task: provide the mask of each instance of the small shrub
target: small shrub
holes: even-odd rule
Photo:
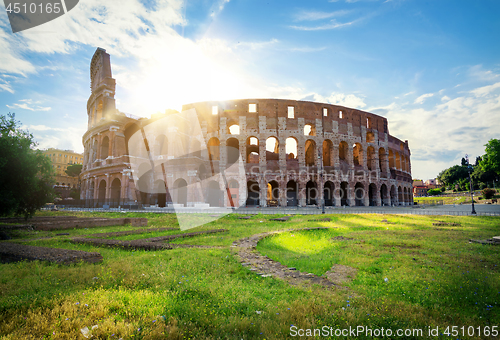
[[[436,188],[437,189],[429,189],[427,192],[427,194],[432,196],[441,194],[441,190]]]
[[[482,190],[482,196],[486,199],[492,199],[496,192],[496,190],[490,188],[486,188]]]
[[[440,190],[443,194],[446,190],[446,187],[444,186],[443,185],[440,189]]]

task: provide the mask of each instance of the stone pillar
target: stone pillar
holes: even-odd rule
[[[259,180],[260,194],[260,206],[262,207],[266,207],[267,205],[267,184],[265,180],[264,176],[261,175]]]
[[[110,174],[108,173],[106,173],[106,190],[105,199],[108,200],[111,198],[110,195],[111,191]]]
[[[306,182],[305,182],[302,180],[298,179],[296,183],[297,183],[298,190],[297,193],[298,202],[298,206],[306,206],[306,197],[305,193],[306,187]]]
[[[355,200],[355,190],[354,192],[355,187],[355,183],[351,182],[349,182],[348,185],[349,185],[348,190],[348,195],[347,199],[348,203],[349,206],[353,207],[356,205]]]

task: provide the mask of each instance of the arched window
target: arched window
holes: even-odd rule
[[[209,160],[213,161],[221,159],[220,158],[220,143],[218,138],[214,137],[213,137],[208,141],[207,145],[209,156]]]
[[[247,159],[247,163],[259,163],[259,140],[255,137],[252,136],[247,138],[246,153]]]
[[[297,141],[295,138],[291,137],[290,137],[286,139],[285,144],[286,152],[287,156],[287,160],[292,159],[296,159],[297,157]]]
[[[333,150],[333,144],[330,139],[329,141],[328,139],[323,141],[323,156],[322,154],[323,162],[323,166],[332,166],[331,161],[332,154]]]
[[[306,166],[313,166],[315,165],[316,157],[316,143],[312,140],[307,140],[305,144],[305,160]]]
[[[362,166],[363,164],[363,152],[361,144],[357,143],[353,145],[353,162],[355,166]]]
[[[101,143],[101,150],[100,159],[106,159],[109,155],[109,139],[106,135],[106,137],[104,137]]]
[[[279,142],[277,138],[275,137],[269,137],[266,141],[266,160],[267,162],[272,161],[279,161]]]

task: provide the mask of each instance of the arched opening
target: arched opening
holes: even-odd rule
[[[220,142],[218,138],[214,137],[210,138],[207,144],[209,159],[211,161],[218,161],[220,158]]]
[[[382,184],[380,190],[380,198],[382,206],[385,206],[390,205],[390,201],[388,198],[387,186],[384,184]]]
[[[163,134],[157,136],[155,141],[154,156],[158,157],[159,156],[165,156],[165,159],[168,155],[168,141],[167,137]]]
[[[368,170],[375,170],[376,168],[375,149],[371,146],[370,145],[367,149],[367,164]]]
[[[230,138],[226,141],[227,161],[227,166],[228,168],[235,163],[238,162],[239,156],[240,155],[239,150],[239,141],[235,138]]]
[[[106,135],[106,137],[104,137],[101,143],[101,148],[100,159],[106,159],[109,155],[109,139]]]
[[[287,170],[293,170],[298,171],[299,166],[298,163],[298,144],[296,139],[292,137],[290,137],[286,139],[285,144],[286,154]]]
[[[173,195],[173,202],[182,206],[186,206],[187,202],[187,183],[184,179],[180,178],[174,182],[173,188],[174,186]]]
[[[304,135],[309,136],[315,136],[316,134],[316,130],[314,125],[310,124],[305,124],[304,129]]]
[[[251,180],[247,182],[247,200],[246,205],[249,206],[257,206],[261,203],[259,202],[260,198],[260,189],[258,183],[255,181]]]
[[[369,206],[377,206],[377,188],[375,184],[371,183],[369,186]]]
[[[325,206],[333,206],[334,204],[333,198],[334,192],[334,183],[330,181],[327,181],[324,186],[324,202]]]
[[[344,141],[341,141],[339,145],[339,161],[347,163],[348,148],[348,144]]]
[[[408,203],[408,196],[407,189],[405,186],[403,189],[403,196],[404,194],[403,198],[405,205]]]
[[[368,133],[367,131],[366,138],[366,142],[369,143],[373,143],[374,141],[374,136],[373,132],[369,131]]]
[[[139,172],[139,179],[137,183],[137,187],[136,187],[139,192],[139,198],[142,204],[151,204],[150,201],[153,185],[153,172],[150,168],[150,164],[144,163],[139,166],[138,174]]]
[[[167,198],[167,189],[164,181],[162,180],[156,180],[154,184],[155,192],[157,197],[156,202],[159,208],[160,207],[164,207],[166,206]]]
[[[111,191],[110,196],[111,194],[111,199],[110,206],[117,207],[120,205],[121,187],[121,183],[120,179],[116,178],[112,181],[111,186]]]
[[[268,137],[266,141],[266,161],[278,161],[279,159],[279,142],[277,138],[275,137]]]
[[[287,202],[287,206],[296,206],[298,205],[297,196],[297,183],[293,180],[291,180],[287,182],[286,194]]]
[[[349,186],[348,182],[341,182],[340,189],[340,194],[341,206],[349,206],[348,196]]]
[[[98,187],[98,198],[99,206],[102,207],[102,205],[106,203],[106,182],[105,180],[101,180]]]
[[[310,181],[309,180],[306,184],[306,205],[317,205],[318,193],[317,185],[316,182]]]
[[[379,166],[380,172],[387,172],[386,163],[387,159],[386,158],[385,149],[383,148],[379,148]]]
[[[255,137],[248,137],[247,140],[246,151],[247,163],[259,164],[259,140]]]
[[[395,165],[397,170],[401,170],[401,164],[400,155],[397,151],[396,153],[396,163]]]
[[[207,203],[212,207],[219,207],[223,205],[222,198],[223,198],[222,191],[218,182],[214,181],[210,181],[207,190],[208,190],[207,195]]]
[[[267,206],[278,206],[279,204],[279,186],[278,182],[273,180],[274,181],[270,181],[267,185]]]
[[[331,159],[333,151],[333,144],[331,140],[326,139],[326,140],[323,141],[323,149],[322,153],[323,161],[323,166],[333,166],[332,162],[331,164]]]
[[[391,206],[392,206],[396,205],[397,195],[397,190],[395,186],[393,185],[391,186],[390,197],[390,202]]]
[[[401,155],[401,169],[402,171],[406,171],[406,159],[404,155]]]
[[[399,205],[402,205],[404,199],[403,198],[403,192],[401,186],[399,186],[398,189],[398,197]]]
[[[353,146],[353,162],[355,166],[362,166],[363,164],[363,152],[361,144],[357,143],[356,142]]]
[[[102,100],[100,100],[97,105],[96,112],[96,123],[98,123],[103,118],[103,104]]]
[[[288,160],[297,159],[297,154],[298,156],[297,149],[297,140],[295,139],[296,138],[290,137],[286,139],[285,144],[287,159]]]
[[[355,191],[354,189],[355,197],[355,205],[358,206],[364,206],[365,190],[363,183],[357,182],[355,186]]]
[[[211,176],[210,172],[207,171],[205,166],[203,165],[205,164],[201,164],[198,168],[197,174],[199,179],[202,181]]]
[[[238,207],[239,205],[239,184],[236,180],[232,180],[228,183],[229,189],[229,194],[231,197],[234,206]]]
[[[312,140],[307,140],[305,144],[305,162],[306,166],[313,166],[315,165],[316,153],[316,143]]]
[[[240,128],[238,124],[231,124],[233,125],[229,126],[228,130],[229,134],[234,135],[239,135],[240,133]]]
[[[395,168],[394,155],[393,151],[391,150],[389,150],[389,165],[390,169],[394,169]]]

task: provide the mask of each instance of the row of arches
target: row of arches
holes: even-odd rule
[[[324,139],[321,149],[323,154],[321,158],[323,167],[333,166],[335,162],[335,153],[338,153],[338,162],[357,167],[364,167],[370,170],[380,170],[384,172],[388,171],[387,167],[403,171],[409,172],[409,158],[399,153],[391,150],[387,153],[385,148],[376,148],[370,144],[365,150],[360,143],[354,143],[351,149],[347,142],[341,140],[336,151],[332,141],[328,139]],[[246,163],[259,163],[261,158],[260,155],[261,150],[259,138],[251,136],[246,139],[245,147]],[[279,161],[281,147],[279,141],[276,137],[270,137],[265,140],[265,162],[274,161]],[[318,152],[316,141],[309,139],[305,141],[304,150],[304,158],[306,166],[317,166],[319,161]],[[238,160],[240,147],[240,141],[233,137],[226,139],[227,162],[231,164]],[[298,143],[296,137],[288,137],[285,141],[285,147],[286,161],[298,160]],[[220,140],[216,137],[212,137],[208,142],[209,156],[211,160],[220,160]]]
[[[392,185],[390,191],[385,183],[378,187],[373,183],[368,184],[359,182],[354,184],[347,182],[335,183],[331,181],[326,181],[323,187],[323,196],[319,190],[317,182],[311,180],[305,183],[299,183],[293,180],[288,181],[285,186],[281,187],[277,181],[273,180],[267,183],[265,193],[267,206],[279,205],[294,206],[298,206],[300,195],[305,201],[305,205],[321,205],[321,199],[325,199],[325,206],[375,206],[406,205],[411,204],[412,200],[411,190],[409,188]],[[263,193],[257,181],[251,180],[247,182],[247,206],[260,205],[260,195]]]

